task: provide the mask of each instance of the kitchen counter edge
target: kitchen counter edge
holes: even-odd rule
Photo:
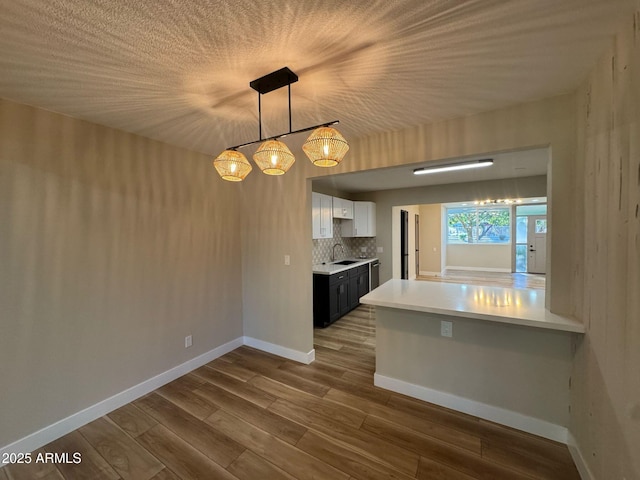
[[[338,265],[330,263],[313,265],[313,274],[331,275],[349,270],[355,267],[358,267],[375,261],[379,261],[378,256],[373,258],[362,259],[352,258],[348,258],[343,260],[353,260],[356,262],[348,265]]]

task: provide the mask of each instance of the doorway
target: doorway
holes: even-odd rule
[[[547,207],[546,203],[516,205],[515,212],[516,219],[515,224],[515,241],[513,254],[515,271],[517,273],[537,273],[542,274],[546,273],[546,239],[548,231],[547,216]],[[534,199],[534,203],[537,200],[543,199]],[[536,234],[536,227],[538,231]]]
[[[418,276],[420,272],[420,257],[419,253],[420,249],[420,231],[419,214],[414,214],[415,232],[415,275]]]
[[[545,274],[546,270],[546,247],[547,225],[547,219],[546,215],[533,215],[528,217],[527,241],[528,245],[527,273]]]
[[[409,213],[405,210],[400,210],[400,245],[401,275],[401,279],[409,279]]]

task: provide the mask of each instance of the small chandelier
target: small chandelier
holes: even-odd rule
[[[339,164],[346,154],[349,148],[347,141],[332,125],[339,124],[338,120],[293,131],[292,127],[291,106],[291,84],[298,81],[298,76],[288,68],[286,67],[276,71],[250,82],[249,86],[258,92],[259,134],[259,139],[229,148],[220,154],[213,162],[215,169],[224,180],[240,182],[251,172],[252,168],[245,156],[236,150],[250,145],[261,143],[258,149],[253,156],[253,160],[263,173],[270,175],[281,175],[287,172],[295,161],[295,157],[286,145],[278,139],[287,135],[300,133],[314,130],[302,147],[304,152],[314,165],[322,167],[331,167]],[[289,131],[266,139],[262,138],[261,107],[261,95],[274,91],[285,86],[288,86],[288,93]]]
[[[474,205],[482,206],[489,205],[507,205],[523,203],[521,199],[499,199],[495,200],[491,199],[487,199],[487,200],[476,201],[475,200]]]

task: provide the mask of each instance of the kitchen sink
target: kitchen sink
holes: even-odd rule
[[[358,261],[354,260],[341,260],[343,261],[333,262],[334,265],[349,265],[354,263],[358,263]]]

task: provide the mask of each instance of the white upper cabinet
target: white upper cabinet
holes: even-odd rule
[[[372,237],[376,236],[376,208],[375,203],[371,202],[353,202],[353,220],[343,220],[341,228],[343,237]]]
[[[326,195],[314,192],[312,192],[312,239],[331,238],[333,237],[333,201],[331,196]]]
[[[341,219],[353,219],[353,202],[349,200],[343,199],[337,197],[333,197],[333,217]]]

